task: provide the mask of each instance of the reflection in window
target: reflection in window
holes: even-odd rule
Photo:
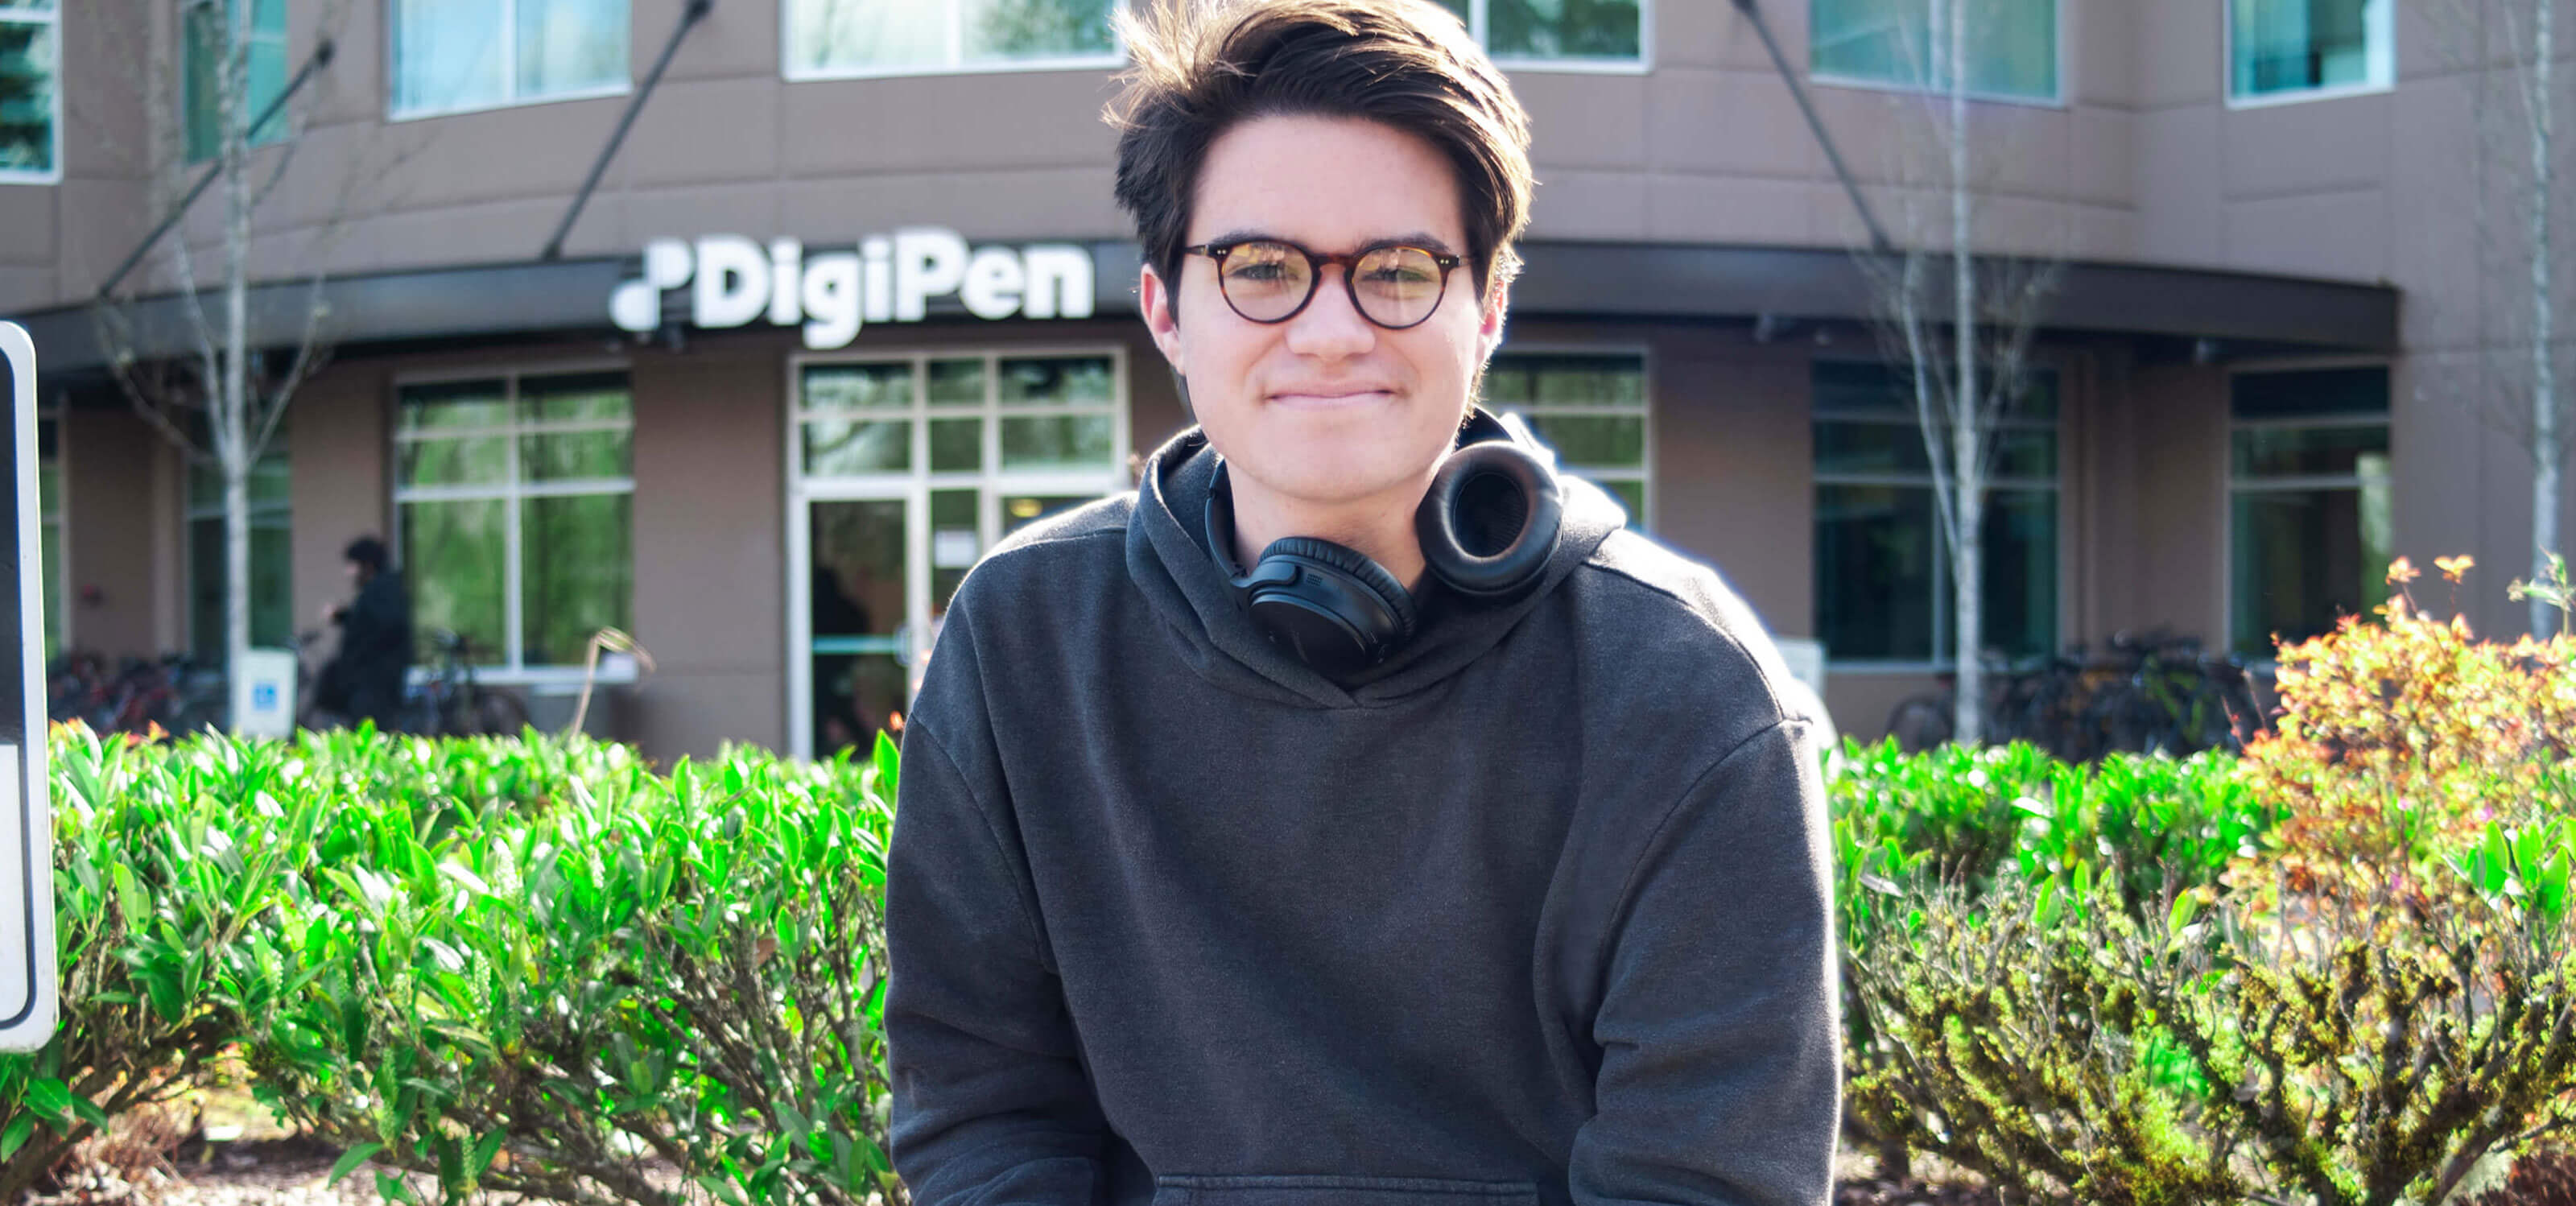
[[[1489,410],[1520,415],[1542,441],[1556,452],[1561,466],[1609,490],[1627,512],[1630,525],[1642,530],[1647,526],[1649,469],[1646,448],[1650,419],[1644,358],[1636,353],[1505,353],[1495,355],[1484,376],[1481,401]]]
[[[61,129],[59,19],[53,0],[0,0],[0,181],[49,182],[59,178],[60,133]]]
[[[2295,642],[2330,630],[2340,616],[2362,614],[2376,602],[2391,555],[2387,368],[2361,368],[2237,374],[2231,381],[2229,624],[2233,651],[2252,658],[2271,657],[2274,637]]]
[[[250,20],[245,41],[234,51],[240,55],[240,121],[252,122],[281,95],[287,82],[285,0],[225,0],[220,4],[207,1],[188,5],[184,87],[185,97],[184,131],[187,157],[194,162],[218,155],[221,137],[223,61],[243,5],[248,2]],[[255,146],[284,138],[287,124],[282,113],[249,132],[248,142]]]
[[[1551,63],[1638,63],[1642,58],[1643,0],[1438,0],[1454,13],[1497,61],[1507,65],[1537,65]]]
[[[2228,28],[2230,97],[2234,100],[2389,87],[2393,80],[2394,38],[2392,26],[2393,0],[2230,0]]]
[[[1913,408],[1911,370],[1872,362],[1818,361],[1812,369],[1817,635],[1834,661],[1950,662],[1954,643],[1953,588],[1946,541],[1940,535],[1930,462]],[[2007,407],[1992,438],[1995,455],[1982,532],[1983,638],[1988,647],[2016,657],[2044,654],[2055,649],[2057,601],[2058,404],[2056,374],[2040,368]]]
[[[286,430],[279,429],[252,468],[247,484],[249,541],[249,644],[263,647],[289,647],[293,636],[291,577],[291,487]],[[221,469],[208,463],[189,465],[188,532],[191,648],[199,658],[219,661],[224,656],[228,573],[225,551],[223,483]]]
[[[629,67],[629,10],[627,0],[393,0],[391,115],[401,117],[480,109],[533,101],[613,94],[627,88]]]
[[[1947,7],[1932,0],[1811,0],[1810,69],[1816,76],[1924,89],[1947,90],[1953,74],[1947,60],[1947,30],[1933,27]],[[1967,90],[1978,95],[2051,100],[2058,96],[2058,0],[1967,0]]]
[[[788,0],[787,65],[791,78],[993,67],[1043,67],[1114,64],[1119,53],[1108,22],[1115,0]]]
[[[444,627],[468,638],[482,663],[514,668],[581,665],[592,633],[603,627],[630,627],[632,596],[632,405],[625,373],[614,371],[500,377],[406,386],[401,390],[395,447],[399,553],[421,633]]]

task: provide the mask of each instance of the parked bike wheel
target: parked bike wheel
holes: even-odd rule
[[[1920,695],[1901,701],[1891,713],[1887,725],[1888,735],[1895,738],[1905,752],[1918,753],[1949,742],[1954,734],[1951,699],[1937,695]]]

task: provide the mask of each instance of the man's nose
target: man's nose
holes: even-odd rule
[[[1286,346],[1294,353],[1326,359],[1340,359],[1363,354],[1373,349],[1378,329],[1356,310],[1342,275],[1346,270],[1341,265],[1327,265],[1308,304],[1289,322],[1285,337]]]

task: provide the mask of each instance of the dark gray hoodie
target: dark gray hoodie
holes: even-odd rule
[[[1199,531],[1215,456],[1195,429],[1153,454],[1138,489],[1020,532],[973,569],[953,602],[908,726],[887,887],[893,1157],[918,1206],[1527,1206],[1542,1203],[1820,1204],[1828,1200],[1839,1087],[1829,842],[1813,737],[1777,700],[1785,672],[1753,616],[1710,570],[1627,530],[1607,493],[1569,479],[1563,543],[1539,591],[1499,609],[1431,596],[1420,634],[1356,686],[1336,685],[1268,643],[1239,608]]]

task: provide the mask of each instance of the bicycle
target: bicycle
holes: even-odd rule
[[[400,726],[403,731],[436,736],[503,736],[519,734],[530,722],[524,703],[513,694],[484,687],[475,680],[471,640],[451,630],[433,628],[428,638],[433,653],[431,674],[407,693]]]

